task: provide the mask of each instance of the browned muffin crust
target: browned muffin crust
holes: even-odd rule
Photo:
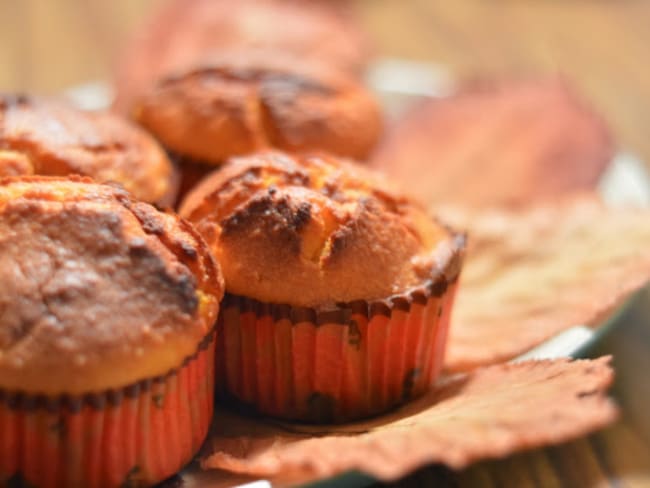
[[[322,65],[303,63],[297,64],[282,56],[271,56],[255,51],[242,51],[238,50],[212,57],[202,66],[179,72],[160,81],[158,85],[140,99],[133,112],[135,119],[159,139],[164,146],[176,153],[209,164],[220,164],[230,156],[246,154],[265,148],[277,148],[290,151],[319,150],[359,159],[365,158],[374,147],[381,133],[382,122],[378,105],[370,93],[356,81],[341,73],[334,72]]]
[[[392,190],[376,175],[329,156],[291,156],[273,151],[248,157],[235,159],[203,181],[187,198],[181,208],[181,214],[194,223],[222,264],[228,292],[266,302],[309,307],[325,307],[341,302],[380,299],[404,292],[445,274],[448,281],[453,281],[458,274],[464,239],[429,217],[420,206]]]
[[[217,264],[192,226],[173,215],[161,213],[149,205],[131,199],[126,191],[80,178],[21,177],[0,179],[0,295],[0,389],[47,395],[92,393],[126,386],[142,380],[162,375],[182,365],[185,359],[195,353],[200,342],[212,329],[223,292],[223,281]]]
[[[359,74],[369,59],[369,41],[349,7],[340,4],[335,5],[331,2],[295,2],[272,0],[169,0],[164,6],[152,14],[127,46],[118,68],[115,85],[117,94],[116,107],[122,111],[128,111],[137,97],[144,92],[163,75],[185,66],[192,65],[207,52],[217,52],[235,47],[262,49],[270,53],[281,52],[290,55],[295,60],[316,59],[339,70]]]
[[[59,101],[16,95],[0,95],[0,176],[28,175],[33,174],[59,176],[74,174],[89,176],[99,182],[118,182],[142,201],[164,205],[171,205],[175,198],[177,183],[173,167],[165,153],[152,137],[131,123],[107,112],[88,112],[79,110]]]

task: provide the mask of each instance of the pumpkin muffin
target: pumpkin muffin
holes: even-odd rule
[[[99,182],[117,182],[142,201],[167,206],[175,202],[178,180],[173,167],[166,154],[153,138],[131,123],[109,112],[86,112],[59,101],[18,95],[0,95],[0,176],[32,175],[66,176],[72,174],[88,176]]]
[[[137,102],[132,112],[135,120],[148,130],[171,152],[179,157],[184,180],[182,193],[200,177],[232,156],[248,154],[265,148],[276,148],[289,151],[318,150],[362,160],[369,155],[380,136],[382,124],[379,107],[370,93],[354,79],[315,63],[295,63],[283,55],[269,56],[259,51],[237,50],[206,59],[205,64],[178,71],[163,79]]]
[[[285,53],[295,61],[310,59],[320,61],[335,69],[357,75],[365,68],[370,56],[370,41],[350,7],[339,2],[295,2],[284,0],[169,0],[152,13],[124,49],[124,55],[118,64],[115,82],[116,96],[115,107],[122,111],[128,110],[136,99],[162,76],[182,66],[192,65],[207,52],[216,53],[234,48],[250,48],[263,50],[269,53]]]
[[[428,216],[419,205],[389,189],[379,177],[329,156],[293,156],[271,152],[236,159],[204,180],[185,200],[180,213],[194,224],[223,266],[226,290],[217,327],[221,335],[217,380],[226,393],[263,413],[286,418],[320,422],[343,421],[379,413],[428,390],[441,370],[451,309],[464,249],[464,238]]]
[[[19,480],[32,487],[107,487],[151,485],[175,473],[195,454],[206,435],[213,411],[215,322],[224,287],[219,269],[203,242],[190,225],[174,216],[161,213],[149,205],[132,200],[126,191],[78,177],[67,179],[38,176],[0,179],[0,329],[0,486]]]

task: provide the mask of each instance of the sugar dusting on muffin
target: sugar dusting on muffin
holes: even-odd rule
[[[52,394],[74,394],[125,386],[133,382],[167,373],[195,352],[197,345],[212,327],[223,291],[222,279],[217,265],[191,227],[170,215],[160,213],[148,205],[132,200],[124,190],[77,178],[67,180],[42,177],[0,180],[0,273],[3,285],[0,295],[2,313],[0,335],[0,387]]]
[[[269,152],[245,158],[235,159],[221,171],[210,176],[190,194],[182,206],[180,213],[196,225],[223,266],[228,291],[266,301],[306,306],[355,300],[384,298],[432,279],[457,255],[459,237],[431,218],[417,204],[389,189],[379,176],[327,156],[293,156]]]

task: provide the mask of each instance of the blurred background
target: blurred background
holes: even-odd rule
[[[650,161],[650,140],[646,132],[650,110],[650,70],[647,59],[650,42],[650,2],[639,0],[503,0],[499,2],[480,0],[359,0],[354,3],[366,28],[373,37],[378,55],[439,63],[453,75],[463,78],[496,73],[561,73],[573,82],[608,120],[621,147]],[[162,0],[0,0],[0,16],[3,26],[0,33],[0,90],[56,93],[73,85],[93,80],[108,79],[113,63],[129,35],[150,9]]]
[[[570,80],[607,120],[620,147],[650,163],[650,138],[646,132],[650,118],[650,67],[648,57],[650,42],[650,2],[641,0],[405,0],[350,0],[374,41],[377,56],[431,62],[448,72],[453,80],[505,74],[560,74]],[[617,334],[609,333],[590,355],[615,353],[619,375],[615,393],[624,410],[622,422],[600,433],[561,446],[517,455],[505,460],[483,463],[455,475],[442,468],[426,468],[403,482],[403,487],[435,483],[439,486],[650,486],[650,418],[647,413],[650,396],[650,383],[638,373],[650,368],[647,346],[650,342],[650,291],[646,290],[620,320],[624,323]],[[0,90],[53,94],[89,81],[109,81],[116,61],[134,29],[161,0],[0,0]]]

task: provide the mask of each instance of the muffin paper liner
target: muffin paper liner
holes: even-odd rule
[[[215,333],[213,332],[201,342],[196,354],[186,360],[181,367],[163,376],[146,380],[122,389],[81,396],[46,397],[0,391],[0,486],[69,487],[81,486],[88,487],[148,486],[172,475],[192,459],[206,437],[213,413]]]
[[[313,422],[338,422],[365,417],[383,412],[411,398],[419,396],[431,387],[441,372],[449,322],[457,279],[447,282],[443,276],[438,281],[391,298],[372,302],[358,301],[339,305],[331,311],[264,303],[245,297],[227,294],[222,305],[217,327],[220,337],[217,356],[217,382],[219,391],[225,396],[257,412],[277,417]]]

